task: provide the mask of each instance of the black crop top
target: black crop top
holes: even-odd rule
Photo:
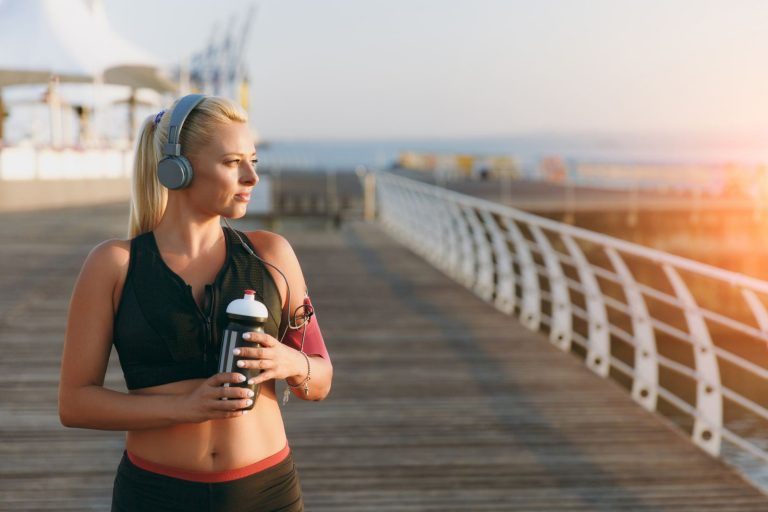
[[[131,239],[129,268],[113,326],[113,343],[117,351],[128,389],[136,389],[196,378],[208,378],[217,372],[221,330],[227,325],[226,308],[230,301],[241,298],[245,289],[255,289],[257,299],[266,305],[270,314],[264,329],[269,334],[277,338],[281,313],[281,299],[274,281],[262,262],[247,253],[230,229],[223,227],[227,252],[225,261],[213,283],[205,286],[205,306],[202,310],[193,298],[191,286],[169,268],[162,259],[153,232],[148,232]],[[253,249],[251,242],[245,234],[239,233],[243,240]]]

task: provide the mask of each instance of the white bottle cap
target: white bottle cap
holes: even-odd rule
[[[245,290],[243,298],[234,300],[230,302],[226,310],[226,314],[231,314],[256,318],[264,319],[268,318],[268,310],[264,304],[255,300],[255,291],[251,290]]]

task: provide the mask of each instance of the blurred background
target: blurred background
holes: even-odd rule
[[[336,218],[353,209],[359,189],[351,171],[359,166],[389,170],[755,276],[768,277],[761,263],[766,199],[768,152],[768,36],[762,26],[768,4],[759,0],[593,1],[373,1],[166,0],[0,0],[0,96],[3,108],[0,160],[0,208],[7,210],[56,205],[71,201],[127,199],[133,143],[141,121],[169,104],[180,94],[196,91],[233,97],[246,107],[259,148],[263,195],[251,205],[253,213],[289,212],[303,200],[289,197],[291,172],[303,171],[302,184],[318,196],[303,203],[339,205]],[[35,195],[50,180],[72,193]]]
[[[197,88],[213,93],[247,95],[248,108],[261,139],[281,147],[280,158],[302,160],[304,165],[390,164],[402,150],[438,150],[446,152],[513,156],[528,163],[544,156],[609,160],[617,162],[760,163],[766,159],[765,135],[768,131],[765,63],[768,41],[761,24],[768,8],[763,1],[608,1],[569,2],[565,0],[448,2],[344,1],[167,0],[163,2],[114,0],[0,1],[4,32],[2,51],[4,68],[24,63],[60,76],[63,88],[70,59],[91,59],[80,74],[95,80],[106,65],[154,64],[182,89]],[[39,100],[42,88],[19,87],[4,79],[3,94],[8,112],[3,139],[6,144],[43,140],[45,120],[28,125],[30,101]],[[130,95],[61,92],[67,102],[98,109],[96,102],[126,100]],[[129,126],[109,116],[94,138],[130,139]],[[139,89],[137,116],[171,100]],[[69,47],[52,52],[46,45],[64,40]],[[88,31],[103,45],[89,47]],[[288,145],[299,141],[319,143],[302,148]]]

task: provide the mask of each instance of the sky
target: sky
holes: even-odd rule
[[[768,140],[768,1],[757,0],[224,0],[103,0],[114,29],[167,62],[175,64],[204,47],[210,39],[241,28],[230,24],[233,16],[243,16],[252,3],[257,7],[248,46],[253,122],[267,138],[379,138],[512,136],[526,134],[610,134],[709,135],[752,141]]]

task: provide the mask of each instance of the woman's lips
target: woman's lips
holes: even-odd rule
[[[236,194],[235,197],[237,200],[247,202],[250,200],[250,193],[239,193],[241,194]]]

